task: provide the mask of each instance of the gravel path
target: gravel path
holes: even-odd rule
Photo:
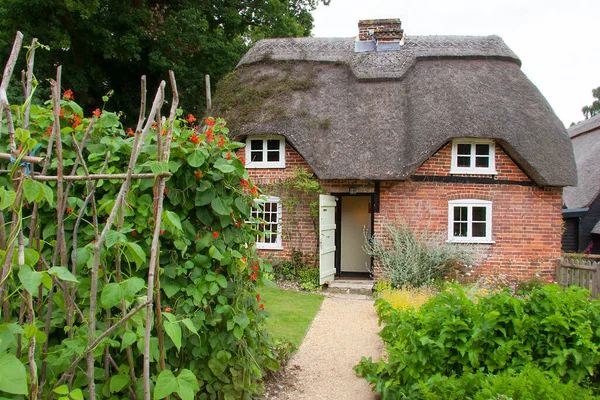
[[[271,398],[290,399],[366,400],[379,398],[370,388],[364,379],[357,377],[352,368],[359,362],[362,356],[380,358],[384,348],[382,341],[377,334],[380,330],[372,299],[358,295],[334,295],[325,298],[300,347],[287,366],[288,376],[285,382],[279,382],[283,390]]]

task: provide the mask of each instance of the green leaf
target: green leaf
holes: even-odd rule
[[[194,168],[197,168],[203,165],[206,159],[205,155],[200,151],[196,150],[187,157],[187,161],[190,166]]]
[[[60,395],[67,395],[69,392],[68,386],[65,384],[64,384],[54,389],[54,392]]]
[[[42,277],[42,273],[33,270],[30,266],[26,265],[22,265],[19,269],[18,276],[25,289],[34,297],[36,297],[38,293],[38,288],[41,283]]]
[[[250,320],[249,319],[246,315],[236,315],[233,317],[233,321],[239,325],[242,329],[244,329],[250,324]]]
[[[0,354],[0,371],[2,371],[2,379],[0,379],[0,391],[2,391],[13,394],[21,394],[25,395],[28,393],[27,382],[27,378],[25,366],[12,354],[3,353],[5,354]]]
[[[214,167],[224,173],[229,173],[235,171],[235,167],[228,162],[228,161],[222,158],[220,158],[214,163]]]
[[[126,236],[122,233],[111,230],[110,230],[106,233],[105,240],[105,245],[107,249],[111,248],[113,246],[118,242],[127,242]]]
[[[44,191],[44,197],[48,204],[54,207],[55,206],[54,199],[54,194],[51,188],[47,185],[43,184],[42,186]]]
[[[122,283],[123,291],[123,295],[127,301],[132,301],[135,296],[139,291],[145,287],[145,280],[141,278],[137,277],[133,277],[126,280]]]
[[[196,206],[204,206],[211,203],[211,202],[214,198],[215,200],[216,194],[214,191],[210,190],[211,191],[204,191],[202,192],[198,191],[196,192],[195,203]]]
[[[81,389],[77,388],[71,391],[69,395],[73,400],[84,400],[83,394]]]
[[[13,204],[16,198],[16,192],[12,190],[10,190],[6,191],[4,188],[0,187],[0,210],[3,210],[7,208]]]
[[[231,207],[227,205],[224,199],[222,198],[216,198],[211,201],[211,206],[213,210],[216,213],[222,215],[229,215],[231,211]]]
[[[154,390],[154,394],[153,398],[156,400],[161,399],[173,393],[178,391],[179,387],[177,380],[171,371],[167,370],[163,370],[158,376]]]
[[[225,276],[219,274],[216,279],[217,283],[223,288],[226,288],[228,284],[227,280],[225,277]]]
[[[30,178],[26,178],[23,184],[23,192],[27,201],[32,202],[36,201],[39,202],[44,199],[45,193],[42,183],[35,181]]]
[[[128,375],[118,374],[117,375],[113,375],[110,379],[110,392],[112,393],[119,392],[123,389],[128,385],[130,381],[130,377]]]
[[[101,293],[101,303],[102,307],[106,309],[117,306],[121,303],[121,299],[123,295],[121,287],[119,283],[111,282],[106,285],[103,289]]]
[[[63,281],[67,281],[76,283],[80,283],[79,282],[75,276],[66,268],[65,267],[55,266],[56,267],[52,267],[47,271],[50,275],[54,276]]]
[[[235,199],[235,203],[236,207],[244,217],[246,217],[250,215],[250,206],[247,200],[242,197],[238,197]]]
[[[163,215],[166,222],[174,227],[179,231],[183,231],[181,223],[179,216],[175,213],[170,211],[166,211]]]
[[[180,397],[184,400],[193,400],[195,393],[199,391],[198,379],[196,377],[193,372],[187,369],[182,369],[177,379],[179,388],[178,393]]]
[[[25,263],[29,265],[36,265],[39,259],[39,253],[34,249],[28,247],[24,249]]]
[[[197,335],[198,335],[198,332],[191,319],[187,318],[186,318],[181,321],[187,328],[189,330],[193,333]]]
[[[156,175],[163,173],[169,172],[169,166],[167,161],[152,161],[147,163],[150,167],[151,171]]]
[[[81,247],[76,250],[77,262],[77,267],[81,267],[81,266],[85,265],[90,258],[91,257],[91,253],[87,247]]]
[[[214,245],[209,248],[209,253],[210,257],[217,260],[217,261],[221,261],[223,259],[223,255]]]
[[[146,254],[141,246],[134,242],[127,242],[126,244],[130,254],[136,264],[137,268],[138,269],[142,267],[146,262]]]
[[[121,346],[120,350],[122,351],[127,347],[131,345],[137,341],[137,336],[135,332],[131,331],[127,331],[122,335],[121,340]]]
[[[241,327],[239,326],[235,326],[233,330],[234,337],[238,340],[241,340],[243,336],[243,331]]]
[[[167,321],[164,326],[166,332],[173,342],[177,349],[179,351],[181,347],[182,335],[182,331],[180,326],[178,322],[173,322]]]

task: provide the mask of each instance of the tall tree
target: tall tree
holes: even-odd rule
[[[309,36],[313,25],[311,13],[320,0],[2,0],[0,4],[0,66],[5,62],[16,30],[22,31],[28,38],[37,37],[40,42],[51,47],[50,53],[36,56],[36,68],[39,77],[53,77],[55,65],[63,65],[63,87],[72,89],[78,101],[87,108],[94,108],[101,104],[101,97],[111,90],[115,91],[111,108],[125,111],[125,120],[130,121],[137,113],[140,75],[147,75],[149,88],[156,86],[160,80],[165,78],[167,69],[173,69],[180,84],[181,106],[187,111],[203,115],[205,105],[204,74],[210,74],[214,83],[233,68],[255,40],[270,37]]]
[[[588,106],[584,106],[582,109],[582,113],[584,114],[586,120],[587,119],[591,117],[600,113],[600,86],[592,90],[592,94],[595,99],[597,99],[592,102],[592,104]]]

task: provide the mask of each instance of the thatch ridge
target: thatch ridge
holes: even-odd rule
[[[438,149],[455,137],[495,138],[529,176],[542,186],[564,186],[575,184],[575,169],[569,140],[563,126],[541,94],[521,71],[519,60],[497,36],[482,37],[412,37],[401,50],[375,53],[354,53],[354,39],[309,38],[305,39],[273,39],[260,42],[243,58],[233,76],[216,90],[215,107],[232,123],[232,135],[236,137],[266,133],[283,135],[308,162],[321,179],[405,180]]]

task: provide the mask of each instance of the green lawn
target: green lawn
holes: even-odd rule
[[[294,345],[299,346],[311,322],[319,309],[323,299],[322,295],[310,293],[300,292],[265,287],[260,289],[260,293],[266,309],[271,315],[267,322],[267,326],[270,333],[277,339],[283,340],[286,339],[291,341]]]

